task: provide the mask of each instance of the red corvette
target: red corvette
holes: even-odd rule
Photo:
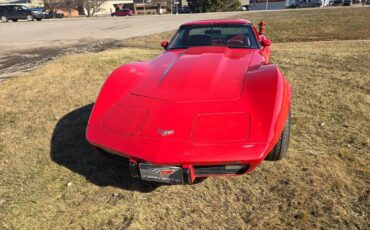
[[[259,32],[248,20],[208,20],[186,23],[180,27],[170,42],[161,42],[165,50],[159,57],[149,61],[124,64],[113,71],[106,81],[95,104],[88,124],[86,137],[89,142],[102,152],[114,154],[129,159],[129,171],[132,176],[151,181],[181,184],[192,184],[196,178],[225,175],[239,175],[250,172],[264,160],[278,160],[283,157],[288,147],[290,128],[290,108],[291,88],[278,66],[269,62],[271,41],[264,36],[264,23],[261,22]]]

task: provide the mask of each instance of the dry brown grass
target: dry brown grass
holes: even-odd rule
[[[127,171],[120,164],[103,158],[94,152],[84,139],[84,131],[91,107],[108,73],[121,63],[152,58],[162,51],[158,48],[128,48],[68,56],[51,62],[21,77],[5,81],[0,86],[0,229],[47,229],[51,228],[70,229],[122,229],[128,227],[133,229],[148,228],[227,228],[264,229],[287,228],[308,229],[312,228],[357,229],[369,229],[369,204],[370,102],[370,40],[354,41],[290,43],[273,44],[273,60],[280,65],[293,87],[292,137],[287,159],[279,162],[264,162],[253,174],[232,178],[211,178],[193,186],[161,186],[157,188],[129,178]],[[158,40],[167,35],[158,35]]]
[[[358,7],[354,8],[350,7],[343,7],[339,8],[307,9],[294,10],[282,12],[278,11],[262,12],[251,12],[236,16],[234,18],[243,18],[252,21],[256,26],[261,21],[265,21],[267,25],[266,31],[274,42],[287,42],[304,41],[345,40],[366,39],[370,39],[370,29],[369,22],[370,7]]]

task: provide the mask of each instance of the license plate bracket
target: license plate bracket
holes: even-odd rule
[[[181,167],[173,166],[164,166],[156,165],[145,163],[139,163],[139,165],[140,175],[142,180],[158,182],[164,183],[175,184],[182,184],[184,183],[183,174],[183,170]]]

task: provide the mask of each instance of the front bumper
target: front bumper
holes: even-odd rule
[[[33,13],[33,17],[36,19],[44,19],[45,18],[44,14],[39,14]]]
[[[185,164],[200,165],[213,165],[230,163],[237,164],[251,164],[262,161],[267,154],[272,148],[270,142],[260,143],[251,143],[243,142],[212,144],[195,144],[190,140],[176,140],[163,137],[157,138],[145,137],[138,135],[129,135],[125,136],[94,126],[89,126],[87,130],[87,140],[93,145],[101,148],[107,151],[127,158],[141,160],[154,164],[165,165],[181,165]]]
[[[221,176],[230,176],[241,175],[247,172],[251,165],[212,165],[200,166],[184,165],[180,167],[175,167],[181,169],[181,173],[176,175],[178,180],[168,180],[168,178],[164,178],[167,180],[149,178],[141,173],[140,166],[140,162],[132,159],[129,159],[128,163],[128,167],[130,175],[135,178],[140,178],[144,180],[167,183],[176,184],[190,184],[194,183],[195,179],[200,177]],[[161,171],[161,166],[153,165],[155,168],[154,173],[160,177]],[[165,166],[162,168],[168,172],[167,168],[172,166]],[[150,175],[153,176],[153,171]]]
[[[195,144],[188,140],[170,140],[165,137],[161,138],[150,138],[137,135],[123,137],[113,132],[102,129],[98,127],[89,126],[87,132],[87,140],[101,151],[117,155],[126,158],[130,160],[130,174],[134,177],[140,177],[140,172],[138,168],[138,163],[147,163],[155,165],[168,166],[177,166],[182,168],[184,173],[184,183],[189,184],[193,183],[195,179],[199,177],[220,176],[230,176],[239,175],[250,172],[261,162],[272,148],[271,143],[247,143],[239,142],[235,143],[213,144]]]

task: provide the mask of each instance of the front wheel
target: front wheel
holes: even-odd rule
[[[291,116],[290,111],[284,129],[278,141],[274,147],[265,159],[266,160],[270,161],[274,161],[281,160],[285,155],[286,154],[289,143],[290,137],[290,130],[291,120]]]
[[[9,19],[5,16],[1,16],[1,21],[3,22],[7,22],[8,20]]]
[[[33,21],[34,19],[33,15],[27,15],[26,19],[29,21]]]

